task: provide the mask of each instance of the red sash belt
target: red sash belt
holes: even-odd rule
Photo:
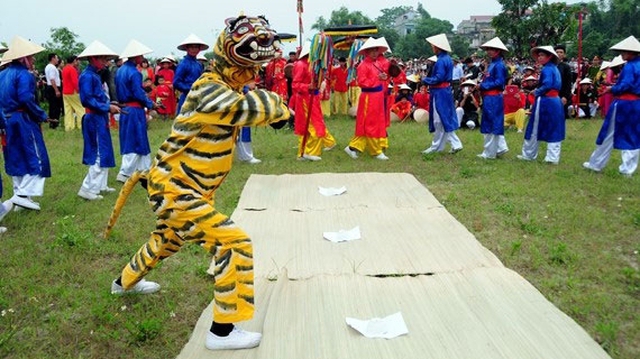
[[[124,105],[126,107],[131,107],[142,108],[142,106],[139,102],[133,101],[131,102],[125,102]]]
[[[555,90],[550,90],[543,95],[543,96],[548,97],[558,97],[559,95],[559,91]]]
[[[450,83],[448,82],[442,82],[442,83],[435,85],[430,85],[429,88],[432,89],[438,89],[445,88],[450,86]]]
[[[88,114],[92,114],[97,112],[93,111],[89,108],[85,108],[85,113]]]
[[[624,93],[620,95],[615,97],[615,99],[626,100],[640,100],[640,96],[637,95],[632,93]]]
[[[482,94],[484,96],[493,96],[502,94],[502,91],[496,89],[492,89],[492,90],[483,91]]]

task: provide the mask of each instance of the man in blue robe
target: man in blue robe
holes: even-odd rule
[[[193,34],[190,34],[177,48],[188,53],[186,55],[181,61],[177,67],[173,83],[174,88],[181,92],[177,108],[177,113],[180,113],[181,108],[192,85],[202,74],[204,70],[203,64],[197,59],[199,53],[209,48],[210,47],[199,38]]]

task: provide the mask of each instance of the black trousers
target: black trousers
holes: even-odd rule
[[[45,96],[47,100],[49,108],[48,113],[48,117],[53,120],[49,124],[50,128],[54,129],[58,127],[60,117],[62,112],[63,104],[62,94],[58,97],[56,97],[54,87],[46,85],[45,90]]]

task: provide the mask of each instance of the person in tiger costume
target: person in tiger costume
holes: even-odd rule
[[[157,216],[157,224],[147,243],[142,246],[123,269],[120,277],[113,281],[111,289],[112,294],[139,293],[145,294],[157,292],[161,285],[142,278],[162,260],[179,251],[185,243],[197,244],[213,254],[215,263],[215,280],[213,322],[205,343],[206,349],[215,350],[252,348],[259,345],[262,334],[241,330],[235,323],[253,318],[254,313],[253,264],[252,242],[249,236],[225,215],[215,210],[214,203],[215,193],[230,171],[233,161],[233,152],[239,130],[244,126],[256,126],[269,124],[275,127],[283,126],[291,115],[279,95],[262,89],[242,93],[243,86],[253,81],[261,65],[274,58],[277,35],[265,18],[241,16],[225,20],[226,28],[219,36],[214,47],[214,62],[212,72],[203,74],[192,86],[167,140],[162,144],[146,177],[150,205]],[[131,188],[143,174],[138,173],[125,183],[125,188]],[[116,206],[123,203],[127,199],[119,198]]]

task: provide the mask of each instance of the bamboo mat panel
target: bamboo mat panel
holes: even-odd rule
[[[589,335],[570,318],[551,304],[531,285],[516,273],[504,268],[480,268],[472,270],[428,276],[379,278],[356,275],[333,276],[321,275],[306,280],[294,281],[286,279],[286,274],[280,276],[277,282],[263,282],[256,284],[273,287],[270,298],[264,299],[257,297],[258,308],[262,308],[264,316],[249,323],[246,328],[263,328],[263,340],[258,348],[238,351],[212,352],[204,348],[203,339],[211,320],[210,307],[205,310],[193,336],[177,359],[207,358],[298,359],[304,358],[397,359],[537,359],[542,358],[565,359],[603,359],[609,357]],[[345,317],[364,319],[387,316],[398,311],[402,313],[410,334],[388,340],[366,338],[346,325]],[[268,302],[265,313],[264,302]]]
[[[304,211],[309,210],[346,209],[363,207],[384,209],[397,208],[427,208],[441,205],[433,195],[412,175],[405,173],[316,173],[318,174],[296,175],[287,174],[281,175],[251,175],[244,187],[237,208],[246,209],[262,210],[266,209],[297,210]],[[328,188],[339,188],[345,186],[347,190],[346,194],[332,197],[324,197],[318,193],[318,186]]]
[[[299,212],[275,210],[255,211],[236,210],[231,218],[251,236],[254,247],[254,268],[256,277],[274,277],[279,271],[286,269],[291,279],[307,278],[317,274],[364,274],[368,275],[389,274],[420,274],[455,271],[480,267],[503,266],[497,257],[478,242],[473,235],[442,207],[418,210],[413,208],[373,208],[358,207],[350,209]],[[334,243],[322,238],[324,233],[350,229],[360,226],[362,239],[346,242]]]

